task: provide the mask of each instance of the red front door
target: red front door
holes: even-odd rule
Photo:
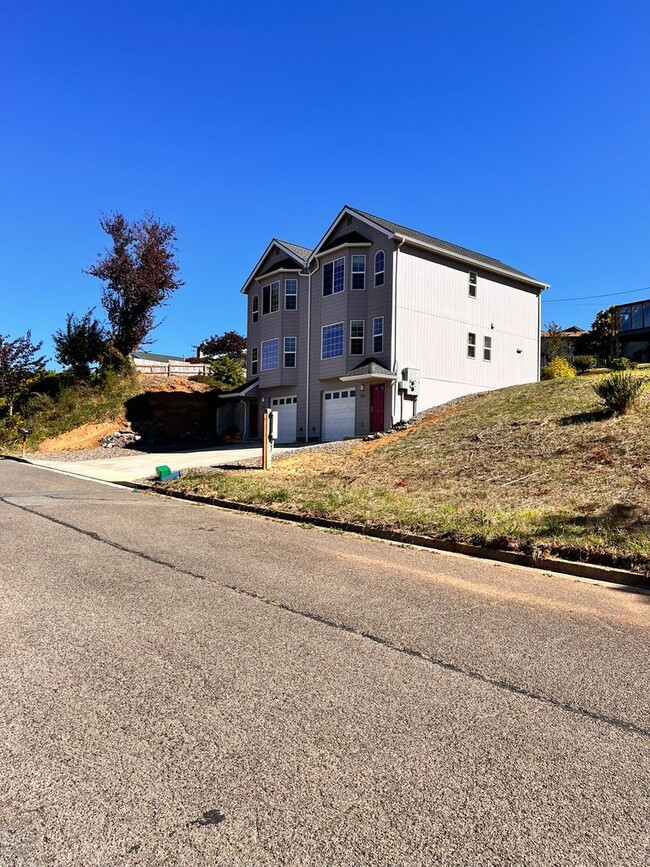
[[[384,421],[385,405],[385,384],[373,384],[370,389],[370,432],[384,431],[385,427]]]

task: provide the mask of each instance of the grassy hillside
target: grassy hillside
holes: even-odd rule
[[[267,474],[257,470],[188,475],[175,485],[190,491],[245,502],[264,504],[310,516],[324,516],[373,526],[411,531],[436,537],[608,562],[646,570],[650,555],[650,388],[645,391],[639,413],[613,419],[600,411],[592,388],[593,376],[514,387],[467,398],[436,411],[411,428],[376,441],[354,443],[335,453],[307,451],[277,462]]]

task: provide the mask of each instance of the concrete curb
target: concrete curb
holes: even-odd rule
[[[130,483],[117,483],[125,487],[149,490],[163,496],[238,511],[257,514],[271,518],[353,533],[379,539],[465,555],[477,558],[501,562],[634,587],[650,591],[650,577],[628,570],[582,562],[544,557],[463,543],[452,542],[419,535],[375,528],[330,519],[313,517],[242,503],[165,489],[156,484],[146,482]]]

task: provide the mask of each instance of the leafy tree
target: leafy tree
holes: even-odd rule
[[[590,330],[588,340],[589,351],[607,363],[617,353],[617,326],[615,312],[615,307],[612,306],[607,309],[599,311],[595,318]]]
[[[546,326],[546,333],[545,337],[546,343],[546,354],[550,362],[557,358],[565,358],[568,354],[569,346],[567,338],[559,324],[554,321],[550,321]]]
[[[43,343],[33,344],[31,340],[31,331],[27,331],[25,336],[10,340],[8,335],[4,336],[0,335],[0,395],[6,399],[9,407],[9,416],[13,415],[13,411],[15,399],[33,377],[42,372],[45,368],[46,357],[37,355]]]
[[[129,222],[120,212],[101,217],[100,226],[112,239],[112,248],[98,258],[95,264],[84,272],[103,280],[101,301],[111,327],[110,342],[114,357],[123,359],[144,343],[155,326],[154,310],[166,302],[170,295],[185,283],[178,277],[179,267],[175,260],[175,226],[161,223],[150,214],[137,221]]]
[[[199,346],[199,351],[209,357],[214,357],[226,355],[230,358],[244,361],[246,348],[246,338],[242,335],[235,331],[229,331],[221,335],[215,335],[203,341]]]
[[[246,379],[245,368],[241,361],[230,357],[227,355],[222,355],[221,357],[214,359],[210,362],[211,374],[216,382],[217,387],[227,390],[243,385]]]
[[[92,308],[79,319],[72,313],[67,313],[65,329],[58,330],[53,335],[56,359],[61,364],[70,368],[77,379],[88,379],[90,375],[90,364],[101,361],[106,352],[107,344],[107,336],[104,326],[93,316],[94,308]]]

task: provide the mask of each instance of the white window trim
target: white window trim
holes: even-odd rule
[[[323,264],[322,297],[332,297],[345,291],[346,273],[345,261],[346,257],[342,256],[332,260],[332,261]],[[338,291],[334,291],[334,281],[335,277],[334,272],[337,261],[343,263],[343,288]],[[332,292],[326,295],[325,291],[324,270],[326,266],[332,264]]]
[[[345,334],[344,321],[339,321],[341,322],[329,323],[321,327],[321,361],[326,361],[330,360],[334,358],[339,358],[345,356]],[[342,326],[343,338],[342,347],[342,351],[341,355],[323,357],[323,336],[325,328],[330,328],[338,325]]]
[[[475,300],[477,298],[478,276],[477,272],[470,271],[468,277],[468,297],[469,297]],[[472,284],[472,277],[476,278]],[[472,289],[474,290],[472,295]]]
[[[298,278],[286,278],[284,281],[284,309],[290,312],[297,312],[298,290]],[[294,281],[296,285],[296,292],[289,297],[295,298],[296,302],[296,306],[292,308],[287,308],[287,283],[290,280]]]
[[[296,369],[297,365],[297,337],[293,336],[285,336],[283,339],[283,369]],[[294,355],[294,366],[286,366],[286,357],[287,353],[286,344],[287,339],[293,339],[295,342],[294,346],[295,346],[294,350],[289,351],[289,353]]]
[[[471,360],[476,360],[477,338],[476,333],[468,332],[466,346],[467,344],[467,357]],[[470,347],[474,349],[474,353],[472,356],[470,353]],[[470,337],[473,337],[473,344],[470,340]]]
[[[253,324],[259,320],[259,295],[255,294],[252,298],[251,309],[251,317]],[[257,307],[256,309],[255,302],[257,302]]]
[[[491,363],[492,359],[492,336],[484,336],[483,345],[483,361],[486,362]],[[489,354],[489,358],[485,356],[486,350]],[[486,344],[489,340],[489,346]]]
[[[367,258],[366,254],[351,253],[350,262],[350,287],[351,291],[365,291],[366,287],[367,271]],[[353,271],[353,261],[355,256],[363,259],[364,264],[363,275],[363,280],[364,284],[362,289],[354,289],[354,277],[355,273],[363,273]]]
[[[376,337],[381,337],[382,342],[382,346],[381,350],[376,351],[383,353],[384,333],[385,320],[384,316],[373,317],[372,334],[372,338],[373,356],[375,353],[375,344],[374,342]],[[377,335],[375,333],[375,322],[381,320],[381,334]]]
[[[258,374],[259,368],[258,347],[251,347],[251,376],[257,376]]]
[[[260,356],[261,354],[260,363],[260,368],[261,372],[265,372],[279,369],[280,365],[279,350],[279,338],[272,338],[262,342]],[[272,342],[277,342],[278,346],[278,364],[274,367],[264,367],[264,348],[265,344],[274,343]]]
[[[349,355],[359,356],[363,356],[364,352],[365,342],[365,320],[350,320],[349,337]],[[362,323],[362,333],[361,337],[352,335],[352,329],[353,323]],[[358,353],[352,353],[352,340],[361,340],[361,351]]]
[[[374,260],[374,286],[377,287],[377,277],[380,273],[383,277],[381,285],[385,285],[385,264],[386,258],[384,250],[380,250],[375,253]],[[383,267],[381,271],[377,271],[377,258],[380,253],[383,257]]]

